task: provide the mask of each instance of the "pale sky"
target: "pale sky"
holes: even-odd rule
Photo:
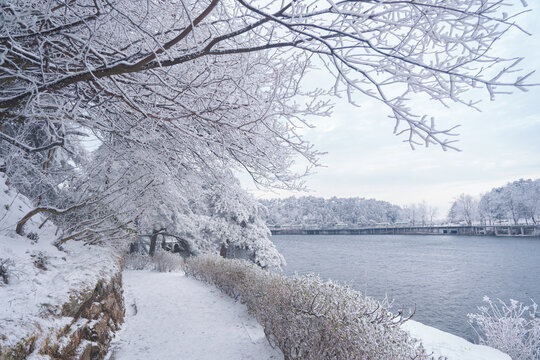
[[[317,149],[329,153],[322,157],[322,163],[327,167],[315,169],[316,173],[305,179],[309,193],[295,192],[282,192],[278,194],[256,190],[246,179],[242,179],[243,185],[259,198],[311,195],[322,197],[362,197],[388,201],[400,205],[423,202],[439,207],[439,217],[445,217],[454,198],[463,193],[476,195],[521,178],[540,178],[540,85],[525,93],[515,89],[513,95],[499,95],[494,102],[490,101],[487,92],[481,94],[481,112],[454,104],[448,109],[421,101],[410,103],[415,108],[422,107],[420,112],[435,115],[441,128],[445,125],[461,124],[458,146],[462,152],[449,151],[445,152],[433,145],[428,148],[419,147],[413,152],[407,143],[401,142],[405,138],[393,135],[393,120],[387,117],[387,111],[378,103],[360,98],[355,99],[362,105],[359,109],[342,100],[337,99],[333,114],[328,118],[312,119],[317,128],[306,131],[305,136]],[[536,3],[528,5],[534,11],[521,17],[520,24],[534,35],[528,36],[515,31],[504,41],[498,44],[497,49],[508,56],[525,56],[521,67],[529,71],[536,70],[530,81],[540,84],[540,6]]]

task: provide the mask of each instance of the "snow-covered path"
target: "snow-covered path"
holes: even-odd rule
[[[268,344],[261,326],[248,314],[245,306],[235,301],[212,286],[187,277],[180,273],[164,273],[141,271],[124,271],[123,276],[126,306],[126,321],[121,331],[117,334],[107,360],[229,360],[260,360],[283,359],[282,353]],[[509,356],[489,347],[472,344],[461,338],[413,321],[404,324],[404,329],[410,332],[412,336],[421,339],[426,349],[436,357],[443,354],[450,360],[510,360]]]
[[[212,287],[178,273],[163,273],[140,271],[125,271],[123,277],[126,305],[126,320],[112,347],[108,360],[146,360],[159,359],[190,360],[283,359],[282,353],[268,344],[261,327],[247,312],[245,306],[233,300]]]

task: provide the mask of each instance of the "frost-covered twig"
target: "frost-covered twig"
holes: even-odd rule
[[[501,300],[494,302],[486,296],[484,299],[486,306],[478,307],[479,313],[473,314],[468,314],[469,321],[479,336],[480,343],[496,348],[508,354],[515,360],[537,360],[540,356],[540,314],[538,310],[538,306],[533,300],[529,306],[522,303],[511,299],[509,305]]]

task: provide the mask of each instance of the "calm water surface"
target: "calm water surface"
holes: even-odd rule
[[[529,303],[531,298],[540,304],[540,238],[479,237],[457,236],[367,235],[354,235],[328,236],[282,235],[272,237],[273,242],[287,260],[287,267],[283,270],[288,274],[297,274],[315,273],[326,279],[330,279],[347,284],[373,298],[382,299],[385,295],[394,300],[394,307],[416,308],[415,320],[471,340],[477,340],[474,331],[467,322],[467,313],[476,312],[485,294],[493,299],[499,298],[508,302],[509,298]]]

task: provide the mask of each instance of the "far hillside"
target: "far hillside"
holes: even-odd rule
[[[294,226],[323,228],[396,225],[403,226],[427,226],[447,224],[458,225],[515,225],[522,224],[537,225],[540,218],[540,179],[520,179],[476,196],[466,194],[462,194],[455,198],[448,214],[441,214],[436,207],[430,205],[425,201],[401,207],[385,201],[355,197],[351,198],[340,198],[334,197],[327,199],[312,196],[292,197],[281,199],[258,200],[266,209],[262,216],[268,227],[283,226]]]
[[[324,227],[333,227],[341,225],[351,225],[356,226],[380,224],[384,223],[393,224],[400,222],[408,221],[409,217],[405,210],[388,202],[362,198],[338,198],[334,197],[327,199],[310,196],[292,197],[281,199],[259,200],[268,209],[264,217],[268,226],[292,226],[296,225]]]
[[[476,224],[490,225],[505,224],[512,225],[523,224],[537,224],[540,217],[540,179],[522,179],[508,183],[504,186],[495,188],[477,197],[466,194],[461,194],[454,202],[448,214],[448,221],[454,223],[460,223],[469,225]]]

